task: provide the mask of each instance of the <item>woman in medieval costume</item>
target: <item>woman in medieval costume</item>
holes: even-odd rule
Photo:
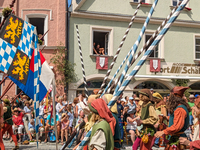
[[[178,150],[184,149],[185,147],[179,143],[179,137],[187,137],[185,133],[184,132],[189,126],[189,113],[191,110],[191,109],[187,102],[182,98],[185,91],[189,87],[177,87],[177,86],[172,89],[169,101],[167,104],[167,108],[168,108],[170,112],[169,127],[166,129],[162,131],[157,131],[155,135],[156,138],[160,137],[165,134],[165,135],[169,135],[168,139],[169,141],[165,149],[166,150],[172,150],[175,148]]]
[[[104,100],[100,98],[95,100],[91,103],[89,104],[88,105],[92,113],[92,115],[90,119],[90,122],[93,122],[93,128],[91,134],[89,146],[89,149],[96,150],[113,150],[114,148],[114,141],[113,137],[116,123],[115,119],[112,115],[111,111],[108,108]]]
[[[187,138],[181,137],[179,139],[180,143],[182,144],[190,147],[190,150],[193,150],[200,149],[200,135],[199,131],[200,132],[199,128],[200,122],[200,97],[197,99],[196,99],[194,108],[193,108],[195,112],[195,120],[198,120],[194,122],[194,136],[192,141],[191,143],[188,139],[187,141]]]
[[[163,100],[163,98],[158,92],[154,92],[156,93],[152,93],[154,94],[152,95],[155,103],[155,108],[156,112],[159,117],[159,118],[158,122],[153,126],[159,131],[166,129],[167,125],[167,115],[166,104]],[[163,135],[162,137],[158,138],[156,138],[154,146],[155,147],[159,148],[159,141],[164,144],[165,136]]]
[[[139,91],[140,95],[140,100],[144,101],[143,102],[141,110],[141,114],[140,119],[137,120],[137,124],[138,126],[143,125],[143,127],[140,133],[140,137],[142,138],[140,144],[140,150],[150,150],[152,147],[154,143],[155,138],[154,138],[153,134],[154,134],[156,130],[155,130],[154,126],[158,120],[158,119],[153,103],[154,103],[153,100],[152,95],[149,89],[141,89],[143,90]],[[137,145],[135,140],[135,144]]]
[[[115,129],[114,138],[114,150],[119,150],[121,145],[121,139],[120,141],[121,136],[119,130],[120,132],[119,122],[117,114],[118,114],[117,107],[117,103],[115,103],[111,108],[111,110],[110,108],[112,114],[116,121]],[[113,95],[111,94],[104,94],[102,98],[106,103],[107,104],[110,102],[113,97]]]
[[[7,130],[8,132],[12,138],[15,144],[15,148],[12,149],[15,150],[19,149],[19,147],[17,141],[16,135],[13,134],[12,126],[13,124],[12,118],[12,114],[9,100],[7,99],[4,100],[4,104],[3,111],[4,111],[3,118],[4,120],[3,127],[1,127],[1,132],[2,136]],[[1,150],[5,150],[5,148],[1,137],[0,142],[0,146]]]

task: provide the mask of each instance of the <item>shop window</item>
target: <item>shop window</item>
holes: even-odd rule
[[[200,59],[200,37],[196,37],[195,40],[195,59]]]
[[[158,58],[159,54],[158,56],[159,49],[158,51],[158,46],[156,46],[156,47],[153,51],[149,57],[152,58]],[[148,34],[150,33],[146,34],[145,35],[145,43],[151,38],[152,34]],[[151,41],[150,45],[153,43],[153,39],[152,42]]]
[[[111,56],[113,53],[113,29],[111,28],[99,27],[101,28],[97,27],[91,27],[91,34],[92,32],[91,37],[92,35],[91,42],[91,54],[94,55],[106,55]]]

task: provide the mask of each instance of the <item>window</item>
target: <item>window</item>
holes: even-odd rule
[[[141,1],[139,0],[133,0],[133,2],[139,3]],[[142,0],[143,3],[145,3],[145,0]]]
[[[200,37],[196,37],[195,40],[195,59],[200,59]]]
[[[159,52],[158,47],[157,45],[156,47],[149,57],[154,58],[158,58],[159,54],[158,56],[158,50]],[[149,34],[149,33],[145,35],[145,43],[151,38],[152,34]],[[152,44],[154,42],[152,41],[150,44]]]
[[[172,0],[172,4],[173,6],[177,6],[180,1],[184,1],[182,0]]]
[[[26,16],[26,21],[30,23],[31,24],[36,27],[37,33],[39,38],[42,37],[43,34],[46,33],[47,29],[48,31],[48,16],[43,14],[29,14],[27,15]],[[47,36],[49,35],[45,35],[43,39],[41,40],[43,41],[42,45],[47,45],[47,38],[48,40]]]
[[[22,90],[16,85],[16,95],[18,95]]]
[[[102,28],[96,27],[91,27],[91,55],[106,55],[111,56],[113,53],[113,30],[112,28],[108,28],[100,27]]]
[[[1,13],[0,14],[0,25],[3,20],[3,17]]]
[[[108,35],[109,37],[109,32],[102,32],[94,31],[93,36],[94,34],[93,39],[93,45],[95,50],[93,50],[93,54],[98,54],[96,53],[104,55],[108,55],[108,49],[109,39]]]

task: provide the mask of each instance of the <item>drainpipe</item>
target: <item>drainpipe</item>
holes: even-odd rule
[[[69,61],[69,11],[68,4],[68,0],[66,0],[66,32],[65,47],[65,59]],[[68,99],[68,83],[66,83],[65,88],[65,92],[67,96]],[[66,77],[66,74],[65,75]]]

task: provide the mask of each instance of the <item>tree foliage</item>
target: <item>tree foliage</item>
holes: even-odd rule
[[[65,83],[70,83],[76,81],[77,76],[75,72],[75,69],[74,68],[76,64],[74,63],[72,63],[66,59],[65,58],[65,47],[63,46],[58,46],[57,49],[54,50],[55,52],[54,56],[52,57],[50,61],[55,65],[55,68],[56,74],[60,76],[60,78],[57,78],[56,81],[57,85],[61,85],[64,86],[67,84]]]
[[[191,80],[188,79],[172,79],[172,82],[177,86],[188,86],[188,82]],[[187,89],[184,93],[187,98],[191,95],[190,94],[188,91],[191,89]]]

